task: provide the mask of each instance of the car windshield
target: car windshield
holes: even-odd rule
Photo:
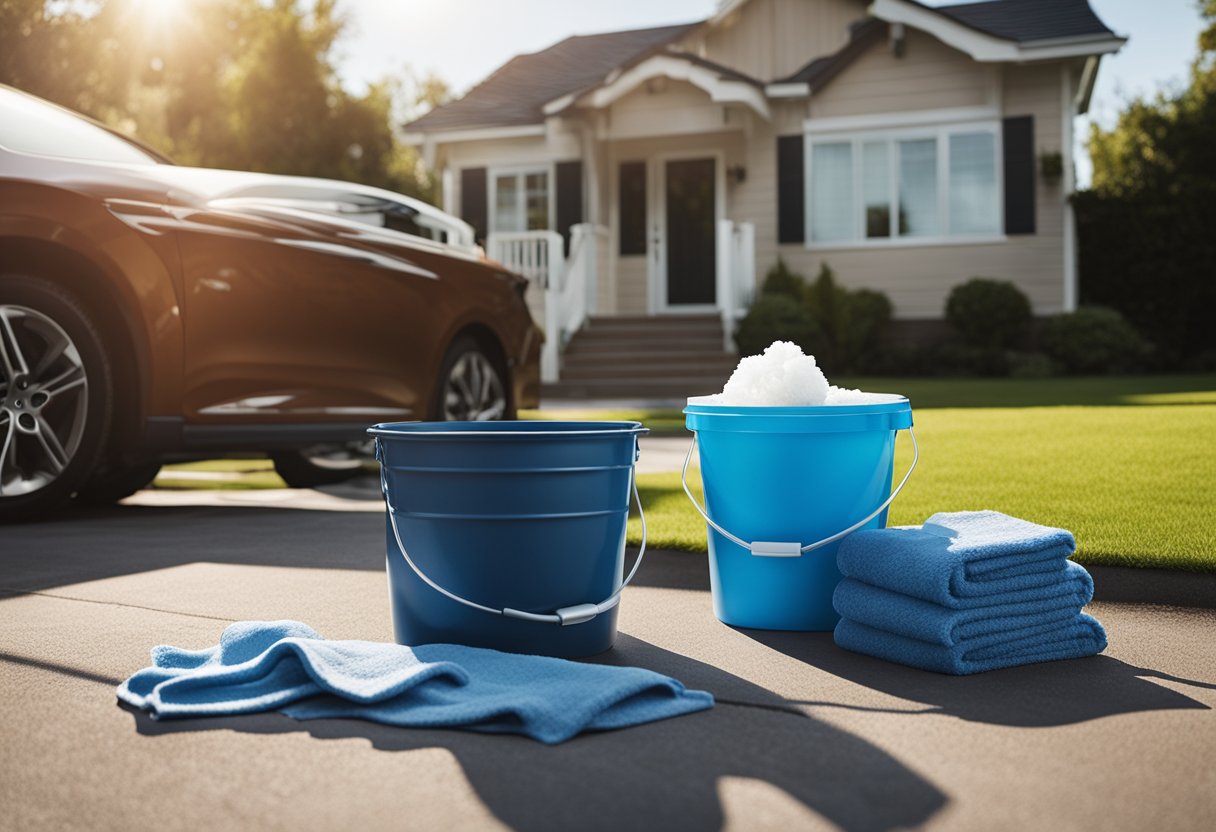
[[[131,142],[61,108],[11,89],[0,87],[0,146],[18,152],[93,161],[145,164],[156,164],[160,161],[153,155]]]

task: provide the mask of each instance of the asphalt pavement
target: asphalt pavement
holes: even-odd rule
[[[74,513],[51,522],[0,527],[0,829],[601,829],[893,829],[1212,830],[1216,818],[1216,577],[1097,570],[1100,601],[1089,608],[1107,626],[1111,644],[1103,656],[956,678],[912,670],[841,651],[826,634],[749,631],[726,627],[713,618],[705,556],[654,551],[623,598],[617,645],[595,661],[650,667],[718,697],[712,711],[621,731],[587,735],[553,748],[519,737],[391,728],[355,721],[297,722],[276,714],[159,723],[117,705],[112,688],[147,661],[153,644],[205,647],[233,620],[296,618],[332,638],[391,639],[384,571],[384,527],[374,486],[364,483],[324,492],[144,492],[122,506]]]

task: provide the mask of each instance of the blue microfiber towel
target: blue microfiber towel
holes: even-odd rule
[[[152,650],[153,666],[139,671],[117,687],[118,698],[159,718],[229,715],[275,710],[297,719],[358,718],[401,727],[451,727],[493,733],[517,733],[553,745],[583,732],[621,728],[712,708],[713,698],[708,692],[688,690],[676,680],[642,668],[608,666],[446,644],[413,647],[365,641],[328,641],[304,624],[292,621],[246,621],[227,626],[217,646],[198,651],[160,645]]]
[[[947,647],[965,645],[972,648],[1014,641],[1026,636],[1049,631],[1074,619],[1080,610],[1093,597],[1093,581],[1087,571],[1078,564],[1068,562],[1059,583],[1022,592],[1020,598],[1013,602],[982,606],[975,602],[962,609],[951,608],[863,583],[853,578],[845,578],[837,587],[833,599],[835,609],[843,617],[876,629]]]
[[[998,645],[974,646],[958,645],[951,647],[931,643],[884,631],[843,618],[835,629],[835,642],[842,648],[900,664],[945,674],[965,675],[1026,664],[1096,655],[1107,647],[1106,633],[1099,622],[1087,614],[1078,613],[1069,621],[1047,632],[1030,635]]]
[[[935,513],[921,528],[899,528],[859,531],[842,540],[838,553],[838,566],[842,574],[868,584],[956,609],[982,604],[1011,603],[1039,597],[1037,590],[1057,585],[1068,578],[1066,563],[1076,544],[1070,531],[1042,526],[993,511]]]

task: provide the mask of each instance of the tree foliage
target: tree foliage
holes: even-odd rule
[[[371,85],[359,96],[342,88],[334,64],[336,47],[348,24],[333,0],[175,0],[80,0],[66,3],[43,0],[0,0],[0,81],[87,114],[137,138],[184,164],[327,177],[356,181],[430,198],[434,187],[415,150],[402,144],[394,129],[405,109],[414,113],[445,100],[449,89],[435,76],[419,79],[407,74]]]
[[[1216,359],[1216,331],[1207,320],[1216,300],[1216,239],[1211,230],[1216,227],[1216,0],[1203,0],[1199,5],[1205,24],[1186,88],[1129,102],[1110,131],[1092,124],[1088,146],[1093,163],[1092,190],[1076,195],[1082,301],[1116,308],[1162,350],[1166,360],[1203,364]]]

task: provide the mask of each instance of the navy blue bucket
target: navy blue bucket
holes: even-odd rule
[[[368,430],[375,436],[387,509],[387,567],[396,640],[402,644],[455,643],[523,653],[564,657],[589,656],[609,649],[615,640],[619,594],[640,565],[645,541],[629,577],[622,581],[630,493],[637,497],[634,468],[638,455],[638,436],[648,431],[637,422],[516,422],[383,423]]]

